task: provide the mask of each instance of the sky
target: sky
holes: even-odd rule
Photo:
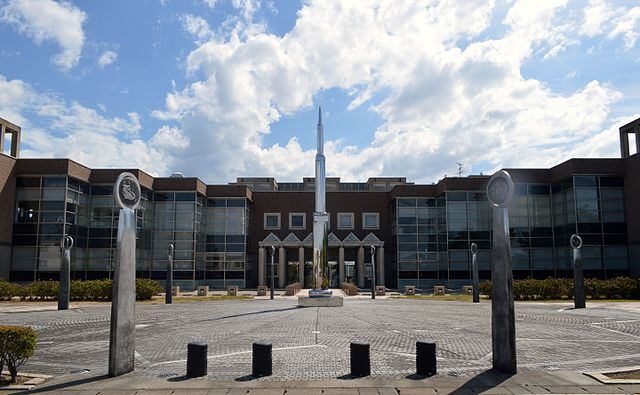
[[[458,174],[458,162],[462,164],[462,175],[488,173],[508,167],[551,167],[571,157],[619,157],[618,127],[640,117],[640,0],[613,1],[599,0],[478,0],[352,1],[330,0],[180,0],[98,1],[0,0],[0,116],[22,127],[21,157],[67,157],[92,168],[139,168],[155,176],[166,176],[178,171],[210,183],[228,183],[239,177],[274,177],[279,181],[298,181],[314,173],[316,109],[323,107],[327,175],[353,182],[376,176],[400,176],[417,183],[431,183]]]

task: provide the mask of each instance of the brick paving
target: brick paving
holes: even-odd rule
[[[439,373],[450,377],[473,376],[491,366],[490,304],[392,299],[371,300],[346,298],[343,308],[297,308],[295,299],[273,300],[216,301],[173,304],[136,304],[136,345],[137,357],[135,377],[151,379],[179,377],[185,374],[186,344],[191,341],[203,341],[209,344],[209,379],[233,381],[250,379],[252,342],[265,340],[273,344],[274,375],[256,381],[334,380],[349,374],[349,341],[363,341],[371,343],[372,379],[403,379],[412,374],[415,367],[415,341],[420,340],[436,341]],[[518,364],[521,370],[558,370],[589,371],[637,365],[640,360],[640,304],[591,303],[588,309],[579,310],[565,309],[569,305],[516,303]],[[60,375],[103,374],[107,369],[110,304],[80,306],[68,311],[40,311],[0,313],[0,324],[30,325],[38,331],[39,346],[34,357],[23,367],[23,371]]]

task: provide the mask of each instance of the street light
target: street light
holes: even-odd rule
[[[271,278],[270,283],[271,281],[270,292],[270,299],[274,299],[274,283],[275,285],[274,278],[274,262],[275,248],[272,244],[271,249]]]
[[[371,245],[371,254],[372,274],[372,299],[375,299],[376,283],[375,259],[375,246]]]

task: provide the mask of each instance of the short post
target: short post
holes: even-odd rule
[[[192,342],[188,343],[187,354],[187,369],[186,376],[191,378],[205,376],[207,373],[207,360],[208,346],[206,343],[198,342]]]
[[[256,377],[268,376],[272,375],[272,343],[256,342],[252,346],[252,375]]]
[[[477,256],[478,248],[476,243],[471,243],[472,261],[472,276],[473,282],[472,284],[473,288],[472,292],[473,296],[473,303],[479,303],[479,278],[478,269]]]
[[[358,342],[350,342],[350,357],[351,375],[358,377],[369,376],[371,371],[370,366],[370,344],[366,343]]]
[[[62,238],[61,246],[63,250],[60,274],[59,285],[58,310],[68,310],[70,301],[70,277],[71,255],[71,250],[74,242],[72,236],[67,235]]]
[[[109,376],[114,377],[130,372],[134,370],[135,334],[135,295],[136,221],[135,209],[139,206],[141,195],[140,186],[137,179],[133,174],[126,172],[119,175],[114,186],[114,193],[116,200],[120,207],[117,237],[117,252],[114,273],[110,330],[109,353]]]
[[[375,300],[376,292],[376,283],[375,252],[375,246],[371,245],[371,255],[372,275],[372,283],[371,298]]]
[[[585,295],[584,280],[581,251],[582,244],[582,240],[580,236],[575,234],[570,237],[570,243],[573,249],[573,266],[574,288],[574,307],[577,309],[586,307]]]
[[[416,374],[423,376],[431,376],[436,375],[437,371],[436,352],[436,343],[422,342],[418,341],[416,344]]]
[[[169,244],[167,250],[168,258],[166,270],[165,293],[165,304],[172,304],[173,288],[173,258],[174,248],[173,244]]]
[[[270,299],[273,300],[274,298],[274,289],[275,285],[274,272],[274,264],[275,246],[271,246],[271,265],[270,294]]]
[[[488,198],[493,207],[493,233],[492,264],[492,358],[493,366],[496,370],[512,374],[517,373],[515,318],[514,303],[512,287],[513,282],[511,250],[509,235],[508,207],[512,198],[514,190],[514,184],[509,174],[502,170],[492,176],[487,186],[487,192]]]

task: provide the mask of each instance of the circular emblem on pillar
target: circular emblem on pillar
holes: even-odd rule
[[[506,207],[510,202],[514,192],[514,184],[508,172],[501,170],[491,177],[487,186],[486,192],[489,200],[494,206],[501,207]]]
[[[572,248],[576,249],[581,248],[583,243],[581,238],[579,235],[575,234],[573,234],[570,238],[570,244]]]
[[[62,244],[63,249],[70,249],[73,247],[74,241],[72,237],[68,235],[67,235],[63,237],[62,241],[61,245]]]
[[[119,206],[123,208],[136,209],[140,203],[141,195],[141,191],[139,183],[137,179],[132,173],[124,172],[119,175],[114,186],[114,195]]]
[[[471,250],[472,254],[477,254],[478,250],[477,244],[476,243],[472,243],[471,246]]]

